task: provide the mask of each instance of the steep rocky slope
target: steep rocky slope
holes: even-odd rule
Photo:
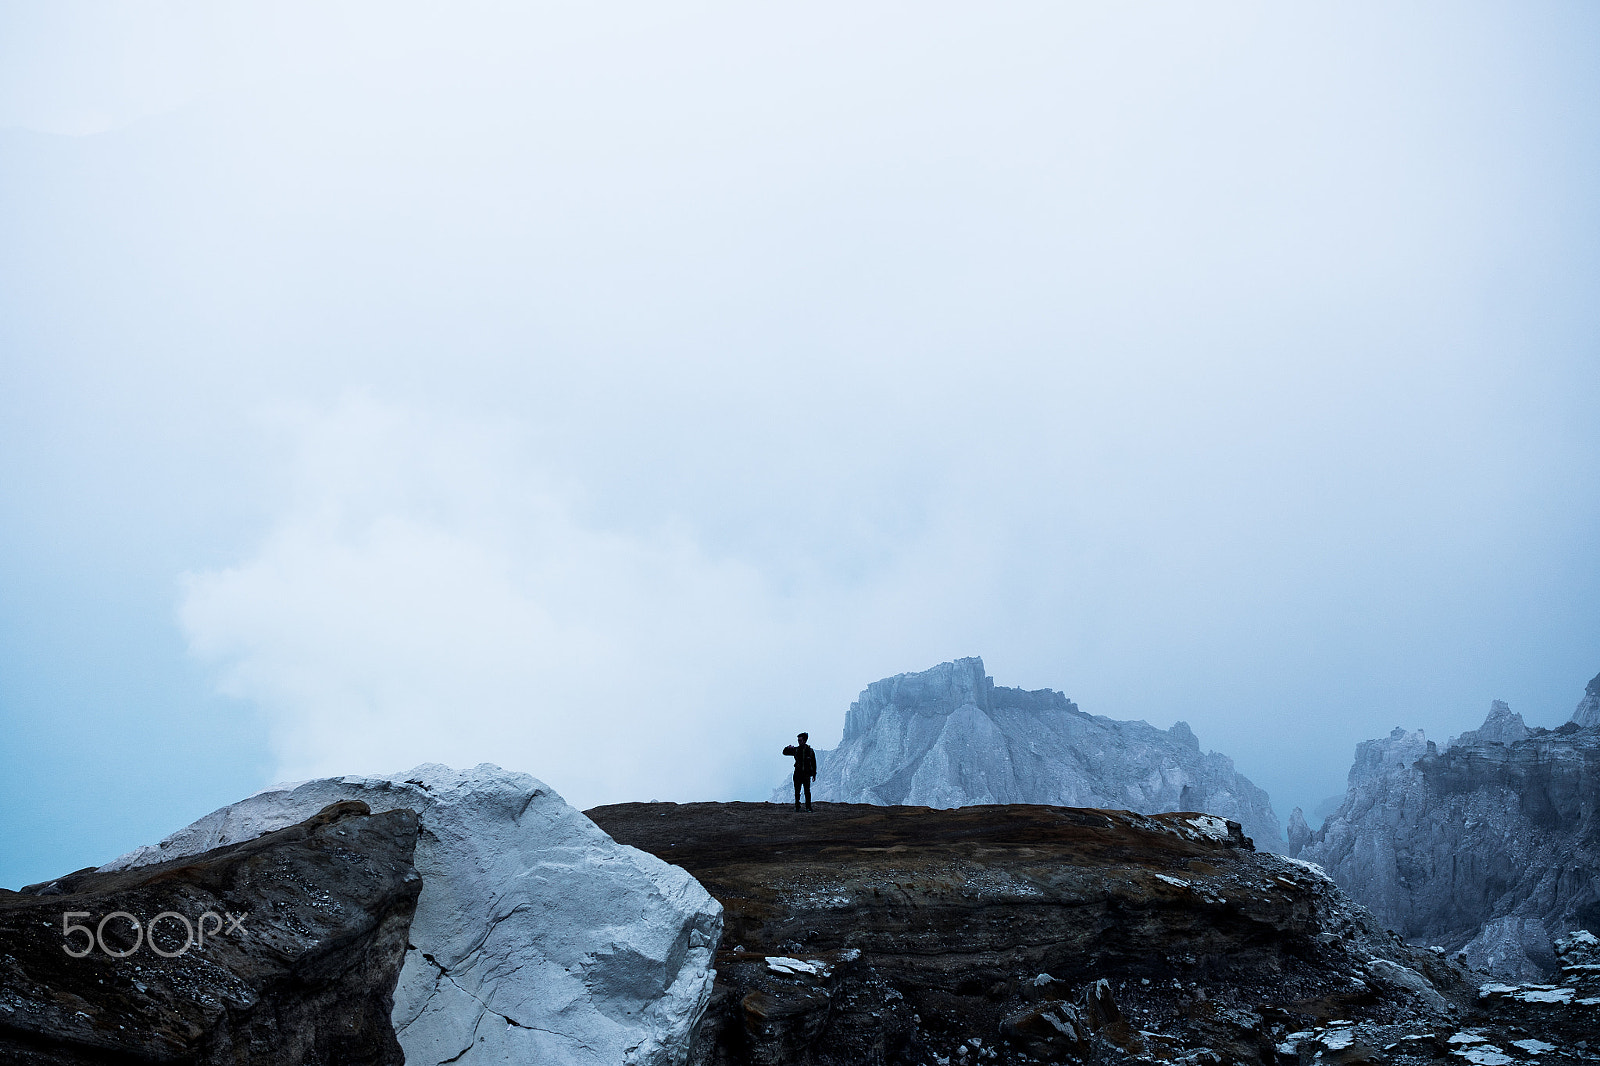
[[[346,802],[258,839],[124,872],[84,871],[16,893],[0,891],[0,1061],[12,1066],[100,1066],[111,1063],[171,1062],[203,1066],[398,1066],[404,1060],[389,1018],[421,882],[412,862],[419,820],[409,809],[371,815],[363,803]]]
[[[1317,833],[1295,831],[1292,853],[1319,864],[1384,923],[1409,938],[1465,952],[1469,963],[1515,979],[1547,974],[1555,965],[1552,938],[1577,928],[1600,929],[1600,725],[1581,724],[1600,686],[1597,678],[1571,721],[1556,730],[1530,729],[1504,703],[1495,702],[1483,726],[1457,738],[1442,752],[1419,731],[1396,730],[1387,738],[1359,745],[1344,804]]]
[[[1140,721],[1127,722],[1086,714],[1060,692],[995,686],[978,657],[950,661],[923,672],[902,674],[870,684],[850,708],[839,747],[819,754],[820,769],[814,797],[833,802],[922,805],[943,808],[980,804],[1026,803],[1123,808],[1144,812],[1203,811],[1240,822],[1259,848],[1282,851],[1285,845],[1267,794],[1237,772],[1226,755],[1202,752],[1197,738],[1184,722],[1162,731]],[[773,795],[774,803],[793,798],[787,781]]]
[[[727,928],[717,958],[717,986],[690,1060],[697,1066],[782,1063],[815,1066],[1075,1062],[1267,1063],[1430,1062],[1468,1045],[1500,1048],[1522,1038],[1539,1038],[1556,1048],[1541,1061],[1562,1061],[1592,1031],[1600,1011],[1574,1002],[1530,1005],[1511,987],[1493,1002],[1535,1013],[1519,1034],[1500,1024],[1476,992],[1480,979],[1432,952],[1411,949],[1386,932],[1315,867],[1251,849],[1236,823],[1196,814],[1135,815],[1127,812],[1016,805],[946,809],[835,804],[801,815],[776,804],[621,804],[587,812],[612,836],[684,866],[724,904]]]
[[[162,841],[124,856],[106,869],[129,869],[261,835],[338,800],[357,799],[377,810],[407,807],[420,813],[423,828],[415,856],[423,885],[395,998],[392,1019],[408,1063],[550,1062],[567,1064],[675,1066],[685,1059],[689,1035],[711,994],[710,960],[721,929],[720,905],[684,871],[636,849],[618,845],[547,786],[530,776],[485,764],[467,772],[431,763],[392,777],[331,778],[275,787],[214,812]]]

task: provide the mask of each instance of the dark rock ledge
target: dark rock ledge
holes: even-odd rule
[[[421,883],[412,863],[419,818],[409,809],[371,815],[363,802],[336,803],[306,821],[246,842],[159,864],[109,874],[87,870],[17,892],[0,890],[0,1061],[10,1066],[105,1066],[130,1063],[225,1064],[232,1066],[399,1066],[404,1060],[391,1023],[392,997]],[[126,916],[101,920],[117,911],[138,919],[138,930]],[[64,934],[65,923],[87,928]]]
[[[767,803],[621,804],[587,812],[610,835],[686,868],[724,905],[726,923],[713,998],[691,1050],[690,1066],[970,1066],[1041,1063],[1301,1064],[1525,1061],[1515,1040],[1545,1039],[1541,1062],[1585,1060],[1585,1026],[1600,1014],[1573,998],[1571,1006],[1517,1003],[1527,1016],[1507,1019],[1493,995],[1478,995],[1484,976],[1400,941],[1315,867],[1253,849],[1236,824],[1209,816],[1015,805],[949,809],[826,804],[810,815]]]

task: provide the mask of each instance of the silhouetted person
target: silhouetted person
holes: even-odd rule
[[[805,795],[805,810],[812,811],[811,783],[817,775],[817,763],[815,753],[807,742],[808,734],[802,731],[797,738],[798,744],[784,747],[783,754],[787,756],[793,756],[795,761],[794,778],[795,810],[800,810],[802,788]]]

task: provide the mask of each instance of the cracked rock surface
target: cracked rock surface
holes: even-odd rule
[[[450,1063],[525,1063],[672,1066],[685,1062],[691,1033],[712,993],[711,961],[721,929],[721,906],[687,873],[637,849],[619,844],[534,777],[485,764],[466,772],[429,764],[395,776],[331,778],[274,787],[211,814],[162,841],[116,860],[108,868],[123,869],[260,835],[339,799],[359,799],[375,810],[411,808],[422,818],[415,863],[424,880],[394,1001],[393,1025],[410,1066]]]
[[[417,815],[402,808],[375,815],[359,802],[342,802],[266,836],[116,873],[86,870],[15,893],[0,890],[0,1061],[10,1066],[82,1066],[129,1063],[182,1063],[191,1066],[398,1066],[404,1060],[389,1018],[421,882],[412,862],[418,831]]]

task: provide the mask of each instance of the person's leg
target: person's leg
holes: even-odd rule
[[[807,811],[812,810],[811,783],[810,778],[804,779],[805,807]]]
[[[796,812],[801,809],[801,795],[803,779],[797,775],[794,779],[794,804]]]

